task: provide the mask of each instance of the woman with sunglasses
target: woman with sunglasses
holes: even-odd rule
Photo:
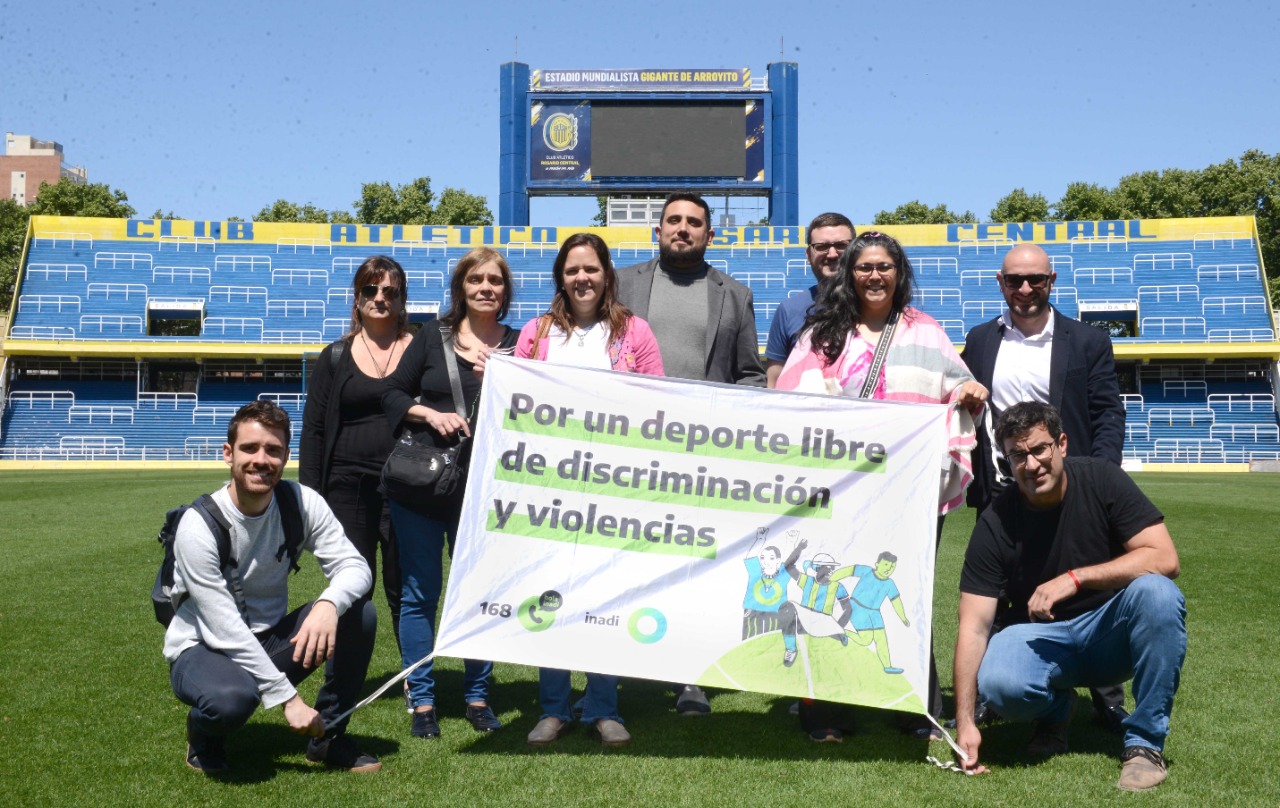
[[[782,371],[776,388],[885,400],[955,405],[948,414],[949,443],[938,451],[946,456],[939,496],[937,536],[940,540],[944,514],[963,504],[963,493],[972,478],[970,454],[977,437],[973,419],[987,400],[988,390],[975,380],[942,327],[931,316],[910,306],[914,278],[910,261],[897,239],[871,230],[858,235],[842,254],[836,275],[824,281],[803,332]],[[802,705],[802,720],[814,741],[840,740],[827,704]],[[929,713],[938,718],[943,712],[935,662],[930,655]],[[906,730],[921,737],[941,737],[927,721],[914,720],[903,725]],[[877,350],[884,347],[883,361],[874,378],[870,378]],[[886,663],[886,671],[898,671]]]
[[[392,426],[430,435],[437,446],[444,448],[473,433],[475,406],[482,385],[475,362],[492,351],[509,352],[515,346],[516,332],[500,322],[512,304],[511,272],[503,256],[490,248],[475,248],[459,259],[451,277],[449,310],[439,321],[425,324],[411,342],[381,401]],[[463,494],[460,490],[452,504],[425,514],[413,503],[389,503],[399,545],[402,579],[400,642],[403,664],[407,667],[433,652],[434,626],[442,587],[443,553],[446,543],[452,553]],[[492,661],[464,660],[465,717],[478,732],[493,732],[502,726],[487,701]],[[428,740],[441,734],[434,708],[433,663],[427,662],[409,674],[409,701],[413,713],[411,734]],[[447,363],[456,365],[463,401],[455,401]],[[441,330],[449,334],[448,345]]]
[[[580,232],[565,239],[553,264],[554,297],[547,313],[528,322],[521,330],[515,356],[576,366],[655,375],[664,375],[659,347],[647,322],[633,315],[616,297],[617,283],[608,247],[598,235]],[[631,740],[618,714],[617,676],[587,672],[587,685],[581,705],[581,720],[605,746],[624,746]],[[570,671],[543,667],[540,671],[540,697],[543,715],[526,739],[531,746],[550,745],[570,728],[572,710]]]
[[[300,440],[300,482],[322,493],[349,538],[367,562],[376,584],[378,566],[375,558],[381,548],[383,585],[395,635],[399,636],[400,600],[400,573],[395,542],[385,498],[379,490],[379,475],[395,440],[380,403],[389,377],[397,368],[412,338],[407,328],[405,301],[406,278],[400,264],[387,256],[371,256],[355,272],[350,326],[345,336],[326,347],[311,368]]]

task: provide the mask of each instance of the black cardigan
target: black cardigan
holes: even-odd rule
[[[429,431],[438,446],[447,446],[448,442],[425,423],[408,423],[403,420],[412,405],[419,403],[441,412],[455,412],[456,408],[448,376],[442,339],[438,322],[432,321],[424,325],[407,348],[396,370],[388,379],[389,385],[383,396],[383,406],[392,429],[398,434],[402,425],[415,433]],[[466,400],[463,404],[464,410],[468,410],[480,389],[480,382],[473,372],[471,364],[455,354],[451,357],[457,361],[463,395]],[[508,327],[500,344],[503,349],[514,346],[519,333]]]
[[[359,372],[352,355],[352,340],[348,337],[325,346],[313,368],[308,384],[300,443],[299,482],[324,494],[332,464],[332,456],[341,426],[341,397],[345,385]],[[336,362],[332,355],[336,345],[345,346]]]

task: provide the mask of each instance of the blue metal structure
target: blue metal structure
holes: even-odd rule
[[[678,89],[679,83],[654,90],[606,88],[571,91],[541,88],[528,65],[512,61],[500,67],[500,189],[498,215],[501,226],[528,226],[530,195],[607,195],[611,193],[664,193],[680,189],[718,195],[768,196],[770,222],[777,226],[798,226],[798,66],[789,62],[769,64],[767,83],[732,89]],[[701,176],[673,177],[640,176],[594,179],[589,166],[575,177],[533,178],[530,168],[534,150],[530,132],[540,109],[559,110],[575,105],[588,107],[592,101],[658,102],[663,103],[743,102],[759,119],[758,167],[745,178]]]

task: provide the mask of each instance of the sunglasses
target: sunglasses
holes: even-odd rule
[[[1029,284],[1032,289],[1043,289],[1049,282],[1052,276],[1044,274],[1001,274],[1002,279],[1007,288],[1016,290],[1021,288],[1024,282]]]
[[[399,300],[401,293],[400,287],[388,285],[380,287],[374,284],[370,284],[361,287],[360,292],[365,299],[372,299],[376,297],[380,288],[385,299],[389,301]]]

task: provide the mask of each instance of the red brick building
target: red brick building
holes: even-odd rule
[[[5,155],[0,157],[0,198],[10,198],[23,205],[31,205],[36,199],[42,182],[55,184],[64,176],[79,184],[87,183],[87,172],[84,167],[64,165],[62,144],[50,141],[40,141],[30,136],[5,133]]]

